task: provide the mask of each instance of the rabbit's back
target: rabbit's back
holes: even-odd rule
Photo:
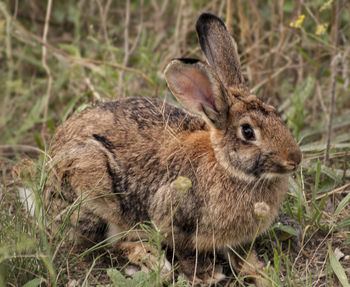
[[[80,143],[87,140],[92,139],[98,140],[107,148],[116,148],[121,149],[125,144],[130,150],[130,145],[141,143],[136,140],[141,139],[144,143],[151,142],[156,145],[161,143],[161,138],[164,133],[171,133],[175,136],[180,133],[188,131],[189,132],[208,129],[203,119],[180,108],[167,103],[161,99],[137,97],[138,98],[128,98],[110,102],[103,103],[91,108],[87,109],[71,118],[58,127],[53,140],[52,149],[52,155],[61,150],[63,145],[70,144],[74,142]]]

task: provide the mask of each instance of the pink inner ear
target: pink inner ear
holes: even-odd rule
[[[207,75],[202,71],[198,69],[187,68],[176,72],[174,76],[174,85],[176,96],[181,103],[188,108],[197,112],[201,112],[201,105],[205,105],[210,107],[215,110],[216,110],[214,99],[214,93],[212,85]]]

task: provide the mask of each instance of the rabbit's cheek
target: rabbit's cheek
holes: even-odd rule
[[[240,152],[230,152],[229,154],[231,165],[250,175],[254,174],[254,171],[261,168],[261,162],[262,158],[261,153],[257,148],[251,147],[250,148],[243,150],[241,148]]]

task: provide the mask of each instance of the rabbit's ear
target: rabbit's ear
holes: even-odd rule
[[[215,15],[204,13],[199,18],[196,25],[196,29],[201,47],[211,67],[214,68],[220,79],[226,87],[239,86],[244,83],[244,79],[241,73],[240,63],[237,51],[237,47],[236,43],[229,33],[223,21]]]
[[[204,119],[209,123],[214,125],[218,129],[224,129],[226,122],[228,106],[225,90],[213,69],[204,63],[193,59],[175,59],[169,63],[165,71],[165,78],[169,88],[173,94],[183,106],[189,109],[190,111],[201,114]]]

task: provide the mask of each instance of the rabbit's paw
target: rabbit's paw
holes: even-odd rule
[[[124,242],[117,247],[123,252],[125,257],[129,260],[130,264],[124,270],[127,275],[132,276],[138,271],[142,271],[149,274],[151,270],[160,270],[162,278],[166,279],[170,276],[171,272],[171,266],[170,262],[166,259],[164,254],[159,254],[158,249],[154,248],[149,244],[145,242]]]
[[[239,277],[244,278],[244,282],[248,284],[252,284],[253,286],[260,287],[266,287],[271,285],[264,270],[266,266],[264,262],[260,261],[257,254],[255,250],[252,250],[250,254],[247,259],[242,259],[242,256],[237,256],[238,253],[229,252],[230,262],[232,262],[233,266]]]
[[[226,277],[223,272],[223,265],[213,264],[212,260],[202,256],[196,257],[198,258],[192,257],[182,258],[179,262],[179,275],[189,282],[193,282],[196,285],[204,285],[209,286],[217,283],[225,279]]]
[[[194,283],[195,286],[200,285],[210,286],[210,285],[218,283],[226,278],[227,277],[223,274],[222,269],[223,269],[221,265],[217,266],[215,266],[214,270],[208,270],[203,272],[197,271],[195,276],[194,273],[194,269],[193,272],[183,271],[178,274],[187,281],[193,283]]]

